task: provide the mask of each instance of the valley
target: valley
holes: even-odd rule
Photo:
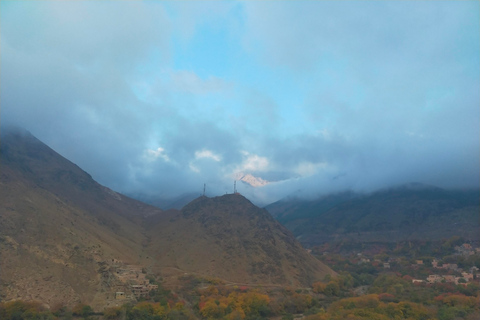
[[[2,135],[0,191],[0,315],[2,319],[240,319],[348,319],[477,319],[480,314],[479,294],[480,242],[478,238],[478,198],[475,190],[453,191],[415,185],[364,195],[345,193],[320,198],[316,200],[286,199],[261,209],[238,193],[213,197],[199,196],[179,209],[163,210],[125,196],[98,184],[84,171],[55,152],[27,132],[21,131]]]
[[[363,319],[466,319],[475,320],[480,316],[479,298],[480,278],[477,266],[480,262],[480,244],[470,244],[458,236],[442,241],[434,242],[372,243],[358,243],[328,244],[313,248],[312,253],[339,274],[333,277],[328,275],[306,287],[297,287],[274,285],[232,283],[218,278],[204,277],[196,273],[188,273],[173,268],[162,277],[146,274],[136,266],[125,266],[116,260],[117,270],[123,280],[148,281],[149,291],[144,294],[137,292],[132,295],[117,295],[118,306],[112,306],[96,311],[88,305],[78,304],[72,307],[58,305],[48,309],[37,303],[20,301],[0,302],[0,314],[6,319],[12,319],[12,310],[35,315],[44,319],[238,319],[295,319],[318,320]]]
[[[480,320],[480,14],[480,1],[104,1],[0,0],[0,320]]]

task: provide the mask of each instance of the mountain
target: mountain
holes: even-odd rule
[[[251,186],[256,187],[260,187],[269,184],[269,181],[267,181],[259,177],[256,177],[251,174],[250,174],[239,173],[235,175],[235,179],[243,182]]]
[[[149,232],[153,250],[156,254],[157,262],[162,266],[173,266],[185,272],[194,272],[217,277],[236,283],[276,284],[289,285],[307,285],[316,279],[321,279],[328,273],[334,273],[304,250],[289,231],[271,217],[268,212],[255,206],[248,200],[239,194],[228,194],[216,198],[200,197],[190,203],[180,211],[172,211],[167,215],[158,215],[148,218]]]
[[[126,197],[96,183],[87,173],[55,152],[23,129],[3,132],[0,147],[0,270],[0,298],[4,300],[15,299],[38,300],[50,305],[61,302],[71,305],[81,302],[88,303],[95,307],[100,307],[113,297],[116,285],[122,284],[111,278],[109,261],[114,259],[123,261],[127,264],[148,265],[147,254],[144,247],[145,238],[141,224],[145,216],[161,213],[158,209]]]
[[[265,207],[273,217],[285,225],[290,222],[302,220],[316,217],[320,213],[326,212],[337,205],[353,199],[360,196],[350,191],[346,191],[327,195],[312,199],[304,199],[300,197],[302,195],[289,196]]]
[[[202,276],[218,277],[231,282],[302,286],[334,272],[306,253],[290,232],[270,217],[267,212],[256,207],[241,195],[229,195],[212,199],[201,197],[188,204],[182,211],[172,210],[164,211],[110,190],[94,181],[91,176],[22,129],[1,132],[0,160],[0,299],[6,301],[13,299],[37,300],[51,306],[61,302],[71,306],[80,302],[89,304],[96,309],[123,302],[114,299],[116,291],[133,295],[132,283],[144,278],[146,272],[168,279],[189,272]],[[122,277],[118,274],[136,275],[133,279]]]
[[[351,192],[338,193],[311,200],[296,198],[288,198],[269,205],[265,208],[292,232],[306,246],[312,246],[327,242],[344,240],[371,241],[391,241],[420,239],[425,240],[437,240],[455,235],[474,240],[479,240],[480,190],[449,190],[417,184],[412,184],[383,190],[368,194],[358,194]]]

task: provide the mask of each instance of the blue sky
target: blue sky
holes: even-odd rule
[[[265,186],[253,188],[241,183],[238,190],[260,204],[272,201],[297,191],[318,194],[348,189],[369,191],[410,182],[418,182],[445,187],[479,187],[480,128],[480,10],[478,1],[165,1],[7,1],[1,1],[0,110],[2,124],[14,124],[24,127],[61,154],[80,166],[101,183],[124,193],[145,193],[166,197],[188,192],[201,192],[206,182],[211,196],[231,192],[233,181],[241,172],[271,182]]]

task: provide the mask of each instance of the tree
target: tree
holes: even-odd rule
[[[45,309],[40,302],[9,301],[11,302],[0,303],[0,319],[5,320],[21,320],[25,319],[40,320],[53,320],[54,318],[53,314]]]
[[[326,286],[324,292],[327,296],[338,296],[340,293],[340,288],[337,282],[333,281],[330,281]]]
[[[103,313],[103,318],[107,320],[119,320],[122,314],[122,312],[121,308],[117,307],[110,307],[112,308],[107,308]]]
[[[72,311],[73,315],[79,316],[85,318],[86,318],[94,313],[92,308],[88,305],[82,304],[77,304],[77,305],[73,307]]]

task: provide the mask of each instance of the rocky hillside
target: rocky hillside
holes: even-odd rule
[[[61,302],[67,304],[87,303],[98,309],[121,302],[115,300],[115,293],[120,291],[132,296],[131,283],[145,278],[143,271],[163,276],[175,271],[176,275],[191,272],[203,276],[219,277],[231,282],[248,283],[289,284],[300,287],[333,272],[305,252],[289,232],[262,210],[256,207],[240,195],[232,195],[211,199],[202,197],[189,204],[181,212],[176,210],[164,211],[117,193],[96,183],[90,176],[24,130],[2,131],[0,149],[0,299],[7,301],[12,299],[39,300],[51,306]]]
[[[270,216],[266,210],[258,208],[240,194],[230,194],[214,198],[200,197],[190,203],[180,211],[172,211],[167,215],[158,215],[150,218],[149,233],[158,264],[163,266],[172,265],[185,272],[196,272],[221,278],[231,282],[242,283],[275,284],[299,286],[305,286],[316,280],[321,279],[328,273],[333,274],[331,270],[314,258],[303,249],[290,232]]]
[[[89,175],[42,143],[30,134],[19,129],[12,132],[3,132],[0,147],[0,242],[1,254],[0,293],[2,300],[21,298],[41,301],[51,305],[62,301],[68,304],[88,302],[98,306],[113,298],[116,282],[109,280],[109,263],[114,259],[121,260],[128,264],[147,264],[144,235],[140,224],[144,216],[162,211],[116,193],[96,183]]]

